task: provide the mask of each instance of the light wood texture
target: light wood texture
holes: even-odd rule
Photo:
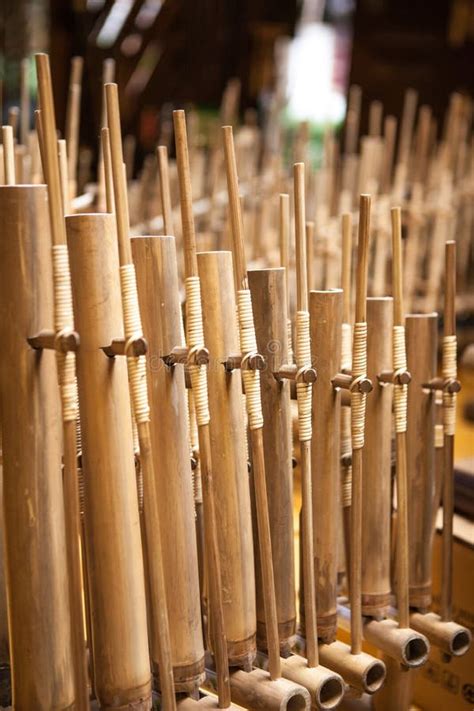
[[[239,344],[232,270],[232,260],[230,252],[209,252],[198,254],[199,274],[201,278],[204,332],[205,342],[210,354],[210,364],[208,375],[211,444],[214,470],[214,491],[216,502],[216,517],[222,578],[223,604],[230,666],[249,664],[255,656],[256,617],[254,564],[249,483],[248,477],[243,412],[241,372],[237,369],[227,374],[221,362],[230,354],[239,352]]]
[[[151,693],[143,568],[127,373],[125,359],[109,359],[100,348],[123,334],[121,296],[118,275],[119,265],[113,216],[105,214],[87,215],[70,216],[66,219],[76,326],[82,340],[77,360],[77,370],[82,430],[82,456],[85,485],[86,538],[93,634],[95,690],[102,709],[114,709],[128,705],[138,711],[149,709]]]
[[[362,614],[371,616],[384,617],[390,603],[391,582],[390,577],[391,451],[392,400],[392,386],[378,383],[377,376],[381,371],[392,369],[392,325],[393,303],[391,297],[369,298],[367,302],[368,352],[368,365],[367,374],[375,387],[367,399],[366,422],[366,445],[363,451],[363,490],[369,494],[363,497],[362,506]]]
[[[14,145],[13,130],[11,126],[2,126],[3,153],[5,185],[15,185],[16,181],[15,174],[15,160]]]
[[[174,237],[137,237],[132,239],[132,252],[136,269],[140,309],[148,345],[148,389],[151,412],[151,443],[154,462],[155,483],[158,500],[167,606],[170,630],[172,661],[176,691],[192,691],[200,681],[204,668],[204,654],[201,624],[196,536],[194,522],[192,479],[188,437],[184,370],[180,367],[166,367],[161,358],[181,342],[178,278]],[[154,630],[151,630],[153,663],[156,671],[158,661]],[[153,557],[156,539],[147,540],[147,555]]]
[[[235,283],[235,288],[238,290],[248,288],[246,259],[243,232],[243,225],[239,195],[239,189],[235,155],[232,126],[222,126],[223,133],[225,160],[225,165],[229,198],[229,205],[233,239],[233,252]]]
[[[453,584],[453,527],[454,505],[454,435],[444,432],[444,461],[443,484],[443,540],[441,608],[441,616],[444,622],[452,620],[453,608],[452,592]],[[445,247],[445,290],[444,313],[444,323],[443,336],[447,337],[456,335],[456,312],[455,308],[456,292],[456,241],[447,241]]]
[[[68,97],[66,111],[65,139],[67,144],[68,160],[68,170],[70,182],[71,198],[75,197],[76,193],[77,177],[77,167],[79,147],[80,115],[80,107],[82,87],[83,58],[79,56],[74,56],[71,61],[71,69],[69,83]]]
[[[422,666],[427,660],[429,649],[429,644],[427,639],[421,634],[409,628],[401,628],[396,620],[390,619],[379,621],[374,620],[364,622],[364,638],[379,650],[406,667],[415,668]]]
[[[311,323],[311,349],[313,362],[319,376],[313,387],[313,403],[312,475],[315,569],[318,636],[326,642],[332,642],[336,636],[337,621],[336,617],[337,573],[338,508],[340,504],[339,462],[340,442],[340,392],[332,387],[331,378],[339,371],[341,354],[342,290],[312,291],[309,299]]]
[[[452,621],[443,621],[440,616],[432,612],[425,614],[415,612],[410,615],[410,626],[414,629],[427,637],[430,643],[436,646],[445,654],[451,656],[463,656],[468,650],[472,641],[472,635],[470,630]]]
[[[282,671],[283,677],[301,685],[308,690],[311,696],[312,708],[324,710],[336,708],[343,697],[345,685],[341,676],[333,671],[320,665],[316,666],[311,666],[308,660],[296,654],[282,660]]]
[[[255,326],[258,350],[266,360],[266,368],[260,374],[264,426],[263,431],[265,465],[271,533],[280,648],[288,650],[296,628],[293,513],[293,487],[290,392],[290,382],[286,380],[278,381],[273,375],[288,359],[287,336],[287,310],[285,288],[285,271],[281,268],[274,269],[250,270],[248,276],[254,310]],[[266,632],[258,539],[255,548],[257,604],[257,630],[259,647],[266,648]]]
[[[74,685],[71,642],[61,463],[61,413],[54,352],[48,351],[36,352],[27,345],[26,338],[54,325],[51,250],[46,187],[42,186],[1,186],[0,191],[0,209],[3,219],[0,241],[0,333],[4,346],[0,366],[4,492],[4,515],[10,650],[13,675],[12,683],[15,708],[20,711],[57,709],[63,711],[74,708]]]
[[[198,272],[196,254],[196,240],[194,223],[188,148],[187,142],[186,123],[184,111],[173,111],[173,119],[175,135],[176,155],[179,185],[182,227],[182,231],[184,239],[184,255],[185,273],[187,277],[197,275]]]
[[[157,157],[160,181],[160,190],[161,204],[164,226],[164,235],[174,235],[173,217],[170,190],[168,158],[167,146],[157,146]]]
[[[436,375],[438,318],[436,314],[420,315],[409,314],[406,318],[407,362],[412,379],[408,389],[408,412],[407,455],[409,518],[410,561],[409,576],[409,596],[410,606],[424,611],[431,605],[431,556],[433,536],[432,520],[436,493],[434,433],[435,415],[435,391],[424,390],[421,386]]]
[[[256,669],[247,674],[241,670],[231,674],[231,683],[232,697],[235,702],[243,707],[257,711],[301,711],[310,709],[311,701],[309,693],[305,688],[283,678],[273,679],[269,673],[261,669]]]
[[[319,654],[321,662],[326,666],[339,674],[344,678],[345,682],[355,689],[362,692],[372,694],[379,690],[384,682],[386,669],[384,663],[380,660],[364,652],[356,655],[351,653],[351,648],[339,641],[336,641],[331,644],[322,644],[319,648]]]
[[[401,667],[399,662],[391,658],[387,655],[383,655],[383,660],[387,668],[387,673],[386,682],[378,693],[374,696],[373,703],[374,711],[405,711],[411,708],[413,672],[407,669]]]
[[[30,112],[31,108],[30,104],[29,81],[29,73],[30,59],[26,57],[21,60],[20,67],[20,143],[24,146],[28,146],[30,125]]]

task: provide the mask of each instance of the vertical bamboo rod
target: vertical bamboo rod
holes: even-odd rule
[[[342,216],[342,275],[341,284],[343,291],[343,323],[351,324],[351,286],[352,264],[352,217],[351,213],[344,213]]]
[[[456,394],[444,392],[443,398],[444,450],[443,509],[443,551],[442,560],[443,572],[441,598],[441,616],[444,621],[452,620],[453,537],[454,491],[454,446],[456,403]],[[456,359],[456,321],[455,310],[456,288],[456,241],[447,241],[445,249],[445,293],[443,347],[443,378],[457,378]]]
[[[173,669],[176,691],[194,691],[202,680],[204,669],[204,653],[202,636],[196,539],[194,521],[192,479],[189,451],[188,430],[186,423],[187,408],[184,369],[179,367],[158,367],[162,355],[170,353],[177,344],[181,344],[181,320],[175,242],[173,237],[136,237],[132,239],[132,251],[137,273],[138,296],[148,345],[147,355],[149,366],[148,388],[151,411],[151,438],[159,505],[164,567],[166,571],[166,598],[169,620]],[[156,671],[158,657],[154,631],[152,630],[152,660]],[[155,540],[148,540],[147,556],[155,555]],[[183,584],[183,570],[187,578]]]
[[[314,264],[315,266],[314,251],[315,225],[314,221],[307,221],[305,226],[306,246],[306,266],[308,291],[314,287]]]
[[[311,466],[311,410],[312,388],[308,383],[297,383],[297,391],[301,464],[302,498],[302,532],[306,651],[309,667],[316,667],[319,663],[317,639],[316,595],[314,575],[314,559]],[[296,363],[299,368],[311,365],[311,348],[308,306],[308,265],[306,259],[306,241],[309,231],[309,238],[312,238],[311,230],[307,230],[305,218],[305,172],[303,163],[295,163],[294,169],[295,223],[296,252],[297,302]]]
[[[399,628],[409,628],[409,558],[408,513],[407,464],[406,437],[407,425],[407,385],[394,383],[394,400],[396,451],[397,514],[397,545],[396,549],[397,561],[397,599]],[[401,216],[401,210],[398,206],[391,209],[393,255],[392,262],[392,279],[394,315],[393,320],[394,328],[393,339],[393,371],[406,370],[405,317],[403,302],[403,290]]]
[[[223,606],[219,552],[217,534],[209,419],[207,384],[207,374],[201,365],[190,372],[194,379],[196,411],[197,416],[203,492],[203,502],[205,525],[205,544],[209,576],[211,605],[213,617],[213,646],[217,670],[219,703],[222,709],[230,706],[230,693],[227,650]],[[198,271],[189,161],[185,116],[184,111],[174,111],[173,116],[175,136],[185,262],[185,271],[188,294],[187,302],[188,346],[203,345],[202,314],[200,286],[198,275]]]
[[[407,456],[409,515],[409,600],[410,606],[426,611],[431,604],[432,556],[434,504],[436,487],[435,452],[434,436],[435,432],[435,392],[422,386],[436,376],[437,341],[438,315],[433,314],[409,314],[406,318],[407,352],[407,363],[411,378],[408,394],[408,421],[410,425],[407,432]]]
[[[270,675],[272,680],[281,678],[281,665],[279,651],[278,626],[272,552],[271,536],[266,485],[263,439],[263,417],[261,411],[260,385],[258,371],[244,371],[243,375],[246,392],[246,402],[249,421],[257,519],[265,605],[265,613]],[[240,305],[239,310],[239,320],[242,352],[248,346],[256,344],[250,293],[246,299],[248,291],[248,282],[243,233],[243,226],[239,196],[237,171],[232,130],[232,126],[223,126],[226,172],[232,228],[234,264],[236,276],[236,287]]]
[[[86,709],[88,702],[87,675],[83,634],[84,622],[80,584],[81,579],[79,543],[80,537],[80,516],[79,509],[76,431],[77,411],[77,389],[75,373],[75,353],[68,353],[57,356],[57,361],[62,402],[63,422],[64,471],[67,525],[66,529],[68,553],[70,603],[73,622],[73,645],[77,709]],[[48,200],[52,237],[53,259],[53,273],[55,293],[55,327],[57,331],[73,327],[74,323],[65,226],[61,186],[49,57],[45,54],[35,54],[41,115],[40,126],[40,139],[43,146],[42,158],[44,162],[43,168],[48,188]]]
[[[104,59],[102,67],[102,102],[100,116],[100,128],[107,127],[107,106],[105,92],[105,85],[114,81],[115,73],[115,60],[111,58]],[[97,203],[99,212],[104,211],[105,207],[106,193],[106,187],[104,169],[104,157],[102,149],[101,141],[99,145],[97,173],[97,182],[98,190]]]
[[[67,158],[66,141],[63,139],[58,139],[58,155],[60,176],[63,211],[65,215],[70,213],[69,187],[68,184],[68,167]]]
[[[362,615],[361,611],[362,575],[362,476],[365,417],[365,397],[363,393],[351,392],[352,465],[351,535],[350,580],[351,626],[351,654],[359,654],[362,649]],[[364,332],[366,321],[366,309],[370,224],[370,211],[371,199],[369,195],[361,195],[359,212],[358,257],[356,272],[356,290],[354,340],[353,349],[353,377],[357,378],[365,375],[367,351],[366,336]]]
[[[293,506],[292,427],[291,417],[290,384],[288,380],[278,380],[274,375],[281,366],[288,363],[286,275],[282,268],[248,270],[248,276],[254,310],[256,336],[258,351],[265,357],[267,366],[260,374],[264,425],[263,430],[265,465],[269,512],[271,529],[280,648],[283,658],[288,655],[296,629]],[[257,601],[257,631],[259,648],[267,649],[263,592],[261,578],[258,545],[255,545],[255,566]]]
[[[104,178],[106,211],[109,213],[113,213],[115,209],[114,199],[113,180],[111,161],[110,136],[108,127],[103,127],[101,130],[101,142],[103,161],[103,166]]]
[[[65,136],[67,144],[68,156],[68,170],[72,188],[72,197],[74,197],[76,188],[79,139],[80,119],[80,106],[82,85],[83,59],[82,57],[77,56],[72,58],[68,98],[66,110],[66,115]]]
[[[20,67],[20,141],[23,146],[27,146],[28,144],[30,124],[30,104],[29,81],[29,58],[26,57],[21,60]]]
[[[170,189],[169,178],[168,152],[166,146],[157,146],[157,157],[160,182],[160,192],[164,229],[164,235],[174,235],[173,214],[172,209]]]
[[[171,657],[169,625],[166,604],[166,593],[163,564],[159,509],[151,445],[146,370],[145,361],[131,357],[127,361],[140,448],[140,459],[143,475],[145,502],[145,525],[147,539],[156,541],[155,555],[149,559],[150,590],[152,598],[151,613],[153,628],[157,645],[160,674],[160,682],[163,704],[172,711],[176,708]],[[107,108],[107,118],[110,134],[111,160],[115,206],[115,218],[117,230],[125,332],[125,337],[129,338],[141,330],[141,324],[135,276],[130,245],[127,188],[124,172],[117,85],[110,83],[105,85]]]
[[[413,89],[407,89],[405,94],[400,133],[397,158],[397,164],[402,163],[406,165],[408,161],[411,148],[413,128],[414,124],[418,97],[418,93]]]
[[[285,270],[285,281],[287,298],[288,312],[288,317],[290,308],[289,299],[289,282],[290,252],[289,248],[290,240],[290,208],[289,195],[284,193],[279,195],[279,234],[280,256],[280,264]]]
[[[13,699],[14,707],[20,711],[55,709],[65,711],[75,706],[74,681],[68,585],[64,503],[61,470],[61,412],[55,368],[55,355],[51,350],[34,351],[25,340],[42,329],[53,328],[54,319],[50,231],[46,187],[36,186],[0,186],[0,210],[3,222],[0,243],[0,334],[3,347],[0,362],[0,405],[2,413],[2,434],[6,575]]]
[[[15,172],[15,158],[14,149],[13,130],[11,126],[2,126],[3,154],[4,165],[5,185],[15,185],[16,181]]]

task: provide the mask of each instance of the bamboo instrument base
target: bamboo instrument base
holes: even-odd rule
[[[410,624],[412,628],[426,636],[431,644],[437,647],[445,654],[451,656],[462,656],[469,650],[472,640],[472,636],[470,630],[460,625],[453,621],[443,621],[440,616],[432,612],[425,614],[417,613],[410,614]]]
[[[380,689],[384,682],[386,673],[386,669],[384,663],[380,660],[364,652],[356,655],[352,654],[349,646],[339,641],[336,641],[329,645],[324,644],[319,646],[319,655],[321,663],[341,675],[347,684],[359,691],[364,693],[373,694]]]
[[[298,655],[293,655],[289,657],[281,660],[282,670],[283,677],[296,683],[300,684],[307,689],[310,694],[313,708],[322,709],[332,709],[337,707],[342,699],[344,694],[345,684],[341,676],[335,672],[323,666],[309,667],[306,659]]]
[[[293,645],[296,632],[296,621],[292,619],[285,622],[278,622],[278,630],[281,656],[284,656],[290,653]],[[267,645],[266,628],[265,623],[257,620],[257,635],[256,639],[258,649],[264,652],[267,650]]]
[[[395,620],[388,619],[381,621],[373,620],[369,622],[365,622],[363,629],[365,639],[383,652],[403,665],[410,668],[416,668],[422,666],[427,660],[429,652],[429,643],[426,637],[410,628],[400,628]]]
[[[186,665],[173,665],[173,670],[174,684],[176,693],[192,693],[199,688],[205,679],[204,664],[204,659],[192,664]],[[153,688],[158,692],[160,688],[160,679],[158,666],[153,664]]]
[[[310,708],[311,701],[309,692],[303,687],[281,678],[272,681],[269,673],[260,669],[255,669],[249,673],[238,671],[231,674],[230,679],[232,700],[245,708],[257,711],[302,711]]]

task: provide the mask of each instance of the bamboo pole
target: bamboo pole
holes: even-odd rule
[[[352,468],[351,530],[350,585],[351,619],[351,650],[353,654],[360,654],[362,646],[362,613],[361,609],[362,575],[362,476],[365,418],[365,394],[351,389]],[[370,208],[371,200],[369,195],[360,195],[358,243],[358,259],[356,269],[356,293],[352,372],[354,379],[366,377],[367,359],[366,320],[366,309],[370,223]]]
[[[288,194],[280,194],[279,199],[279,233],[280,255],[280,264],[285,270],[285,286],[287,305],[287,328],[288,350],[288,362],[293,363],[292,332],[291,309],[289,284],[290,264],[290,203]]]
[[[26,57],[21,60],[20,67],[20,141],[23,146],[27,146],[28,142],[30,125],[30,110],[29,73],[29,65],[30,61],[28,57]]]
[[[394,404],[396,452],[397,514],[397,544],[396,548],[397,562],[397,593],[398,621],[400,629],[409,627],[409,558],[408,513],[407,459],[406,446],[407,418],[407,384],[394,381]],[[393,256],[392,261],[393,316],[393,372],[394,378],[407,371],[407,362],[405,336],[405,315],[403,301],[402,252],[401,219],[401,211],[399,207],[393,207],[391,211]]]
[[[377,380],[382,371],[392,372],[392,358],[393,300],[389,297],[367,299],[367,374],[374,385],[374,389],[367,401],[366,424],[366,443],[363,454],[363,490],[371,494],[363,497],[362,506],[363,529],[362,534],[362,614],[380,619],[385,617],[389,609],[391,589],[390,571],[391,555],[390,537],[391,531],[390,521],[391,513],[391,440],[392,418],[392,386]]]
[[[76,56],[71,59],[71,67],[68,96],[66,111],[65,138],[67,143],[68,159],[68,169],[70,184],[70,194],[71,198],[76,197],[78,152],[79,142],[80,118],[80,108],[82,85],[83,57]]]
[[[443,495],[443,523],[441,617],[443,621],[452,621],[453,535],[454,493],[454,447],[456,404],[456,393],[444,391],[443,396],[444,458]],[[455,308],[456,290],[456,243],[448,240],[445,247],[445,297],[442,353],[443,357],[442,374],[445,379],[457,379],[457,363],[456,320]]]
[[[104,59],[102,67],[102,102],[100,112],[100,129],[107,126],[107,106],[105,92],[105,84],[114,82],[115,74],[115,60],[111,58]],[[102,148],[102,139],[99,145],[97,173],[97,208],[100,213],[106,210],[106,186],[104,170],[104,156]]]
[[[149,372],[148,388],[151,411],[151,440],[159,510],[167,602],[173,670],[176,691],[193,692],[203,679],[204,665],[204,654],[201,623],[196,535],[194,521],[192,479],[189,451],[188,430],[186,425],[187,409],[184,372],[182,368],[160,366],[161,357],[171,352],[176,345],[184,345],[181,341],[181,318],[179,298],[177,265],[174,237],[136,237],[132,239],[132,253],[136,269],[140,310],[143,316],[143,327],[147,335]],[[152,660],[156,670],[158,656],[154,630],[152,630]],[[149,558],[155,554],[155,538],[147,542]],[[186,581],[183,585],[183,571],[186,571]]]
[[[149,565],[152,623],[157,647],[160,676],[160,686],[164,707],[172,711],[176,708],[171,657],[169,627],[166,603],[166,595],[160,527],[159,508],[151,444],[145,356],[127,356],[127,362],[133,407],[137,426],[140,451],[140,462],[143,474],[145,504],[145,524],[147,541],[155,541],[155,555],[149,559]],[[121,282],[125,338],[129,340],[142,334],[135,271],[132,259],[129,231],[128,203],[123,165],[123,160],[117,85],[110,83],[105,85],[107,108],[107,118],[110,135],[111,157]]]
[[[285,379],[277,379],[275,375],[282,365],[288,364],[287,322],[287,308],[285,284],[286,274],[282,268],[249,270],[248,277],[255,313],[254,317],[258,352],[265,358],[266,368],[260,372],[264,426],[263,431],[265,466],[274,569],[280,650],[283,657],[290,651],[296,628],[293,509],[292,427],[290,395],[290,382]],[[255,541],[255,566],[257,601],[257,640],[259,649],[266,649],[266,636],[264,604],[258,545]]]
[[[253,540],[245,425],[242,398],[242,379],[240,369],[226,370],[221,363],[239,352],[239,341],[231,252],[202,252],[197,256],[201,283],[204,337],[213,367],[209,368],[208,377],[211,446],[215,471],[216,526],[218,534],[222,587],[227,593],[223,599],[224,620],[230,666],[252,667],[256,651],[256,628],[261,616],[256,616],[256,584],[258,597],[258,575],[255,569],[257,554]]]
[[[13,130],[11,126],[2,126],[3,153],[5,184],[8,185],[15,185],[16,181],[15,172],[15,158],[14,149]]]
[[[275,680],[281,678],[281,666],[279,652],[278,625],[276,606],[271,537],[266,486],[263,438],[263,418],[261,406],[259,371],[244,369],[243,376],[250,432],[252,463],[255,491],[255,496],[265,610],[265,619],[269,660],[269,671],[271,679]],[[224,147],[233,241],[234,264],[238,302],[239,326],[242,356],[256,351],[256,344],[251,299],[249,291],[243,234],[243,228],[233,141],[231,126],[224,126]]]
[[[65,711],[75,707],[73,662],[69,605],[64,504],[62,495],[60,406],[55,369],[55,356],[50,350],[34,351],[25,340],[42,329],[53,327],[53,283],[50,253],[51,238],[46,186],[1,186],[0,191],[0,209],[4,220],[0,243],[0,331],[3,347],[0,363],[0,404],[2,415],[2,433],[4,500],[5,554],[13,702],[18,711],[59,709]]]
[[[150,707],[151,693],[143,567],[133,449],[129,393],[125,362],[120,358],[111,359],[103,353],[102,347],[123,332],[116,238],[113,216],[105,214],[85,214],[66,217],[68,244],[71,260],[71,276],[76,322],[81,341],[77,362],[82,443],[82,457],[85,491],[85,521],[90,601],[92,615],[95,689],[101,709],[120,709],[127,705],[139,711],[147,711]]]
[[[70,600],[72,624],[76,702],[78,709],[86,709],[88,702],[87,675],[84,638],[84,616],[81,591],[80,519],[78,489],[76,426],[78,416],[75,365],[75,352],[57,354],[57,362],[61,396],[63,421],[64,481]],[[53,278],[55,299],[55,332],[64,332],[74,328],[69,265],[62,198],[53,100],[49,60],[46,54],[35,54],[41,115],[41,135],[43,168],[48,188],[48,200],[52,239]]]
[[[422,387],[436,376],[437,337],[438,315],[433,313],[428,315],[410,314],[406,317],[407,354],[407,363],[411,376],[411,382],[408,391],[408,419],[410,426],[407,431],[407,470],[409,474],[408,482],[409,516],[410,561],[409,576],[409,600],[410,606],[426,612],[432,601],[431,590],[433,529],[432,525],[435,496],[435,453],[434,442],[435,420],[435,392]]]
[[[230,706],[230,695],[227,648],[221,582],[221,575],[217,534],[210,433],[207,385],[207,373],[203,366],[195,364],[190,369],[191,380],[194,392],[198,429],[203,498],[206,560],[210,590],[210,602],[213,618],[213,648],[217,670],[219,703],[221,708]],[[189,162],[184,111],[175,111],[173,115],[175,135],[185,263],[187,323],[187,344],[190,349],[204,346],[200,284],[198,272]]]
[[[174,235],[173,217],[170,190],[169,179],[168,152],[166,146],[157,146],[157,156],[160,181],[160,191],[161,203],[164,227],[164,234],[169,235]]]

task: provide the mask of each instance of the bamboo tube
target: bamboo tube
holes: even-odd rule
[[[430,607],[431,601],[431,581],[433,529],[432,524],[435,493],[434,458],[434,428],[435,396],[434,391],[423,389],[423,385],[436,376],[437,332],[438,314],[418,315],[409,314],[406,319],[407,353],[407,364],[412,378],[408,392],[408,420],[410,424],[407,433],[408,500],[412,503],[409,510],[410,567],[409,576],[409,605],[423,611]]]
[[[309,661],[302,657],[296,654],[281,660],[283,677],[288,679],[302,686],[309,691],[311,698],[311,704],[313,709],[332,709],[337,707],[342,699],[344,694],[345,683],[341,676],[333,671],[319,664],[316,666],[310,666]]]
[[[183,369],[166,367],[160,363],[161,356],[170,353],[175,346],[181,343],[180,311],[177,268],[174,237],[137,237],[132,240],[132,251],[137,272],[138,293],[144,329],[147,334],[149,370],[148,386],[151,409],[151,442],[154,461],[163,548],[163,564],[167,573],[165,581],[175,687],[177,691],[191,691],[201,682],[204,669],[204,655],[201,625],[196,539],[194,524],[192,480],[190,465],[186,412],[185,382]],[[148,555],[153,557],[155,540],[148,542]],[[156,643],[154,643],[153,657],[155,668],[157,664]],[[183,585],[183,571],[187,572]]]
[[[236,305],[233,288],[232,260],[230,252],[208,252],[198,254],[198,264],[202,290],[204,337],[213,364],[208,373],[211,445],[213,454],[216,507],[216,518],[221,566],[222,588],[228,592],[223,599],[225,627],[230,665],[250,667],[255,656],[256,634],[256,613],[254,563],[249,485],[248,481],[244,423],[242,409],[242,383],[240,369],[235,369],[227,373],[220,363],[230,355],[239,352],[238,330],[236,320]],[[232,536],[224,535],[227,530],[232,531]]]
[[[207,373],[203,366],[195,364],[189,369],[193,391],[198,431],[203,497],[204,530],[207,572],[209,584],[213,650],[217,669],[217,680],[219,705],[224,708],[230,706],[229,667],[221,579],[221,571],[217,531],[215,499],[211,453],[211,439]],[[200,282],[198,272],[189,162],[185,118],[184,111],[173,112],[181,209],[182,228],[184,247],[186,284],[187,344],[190,350],[204,346],[204,336]]]
[[[362,499],[362,518],[364,522],[362,533],[362,614],[378,618],[384,617],[388,611],[391,590],[390,565],[391,466],[392,387],[384,383],[377,383],[377,376],[384,371],[392,371],[392,315],[393,307],[391,297],[367,299],[367,374],[374,385],[374,389],[367,401],[366,445],[363,453],[363,491],[371,493]]]
[[[260,669],[255,669],[251,672],[237,671],[232,673],[230,678],[232,697],[236,704],[259,711],[309,711],[311,702],[309,692],[303,687],[282,678],[272,680],[267,672]]]
[[[331,379],[340,369],[341,353],[342,289],[327,291],[312,291],[309,298],[310,312],[312,360],[319,376],[313,387],[313,412],[312,419],[313,435],[312,458],[312,479],[317,623],[318,637],[328,643],[335,639],[337,626],[337,570],[338,508],[340,504],[339,479],[340,425],[340,391],[333,388]]]
[[[42,185],[0,187],[0,210],[3,217],[3,229],[0,241],[0,330],[4,351],[0,362],[0,404],[2,415],[5,544],[10,650],[12,669],[13,704],[18,711],[57,709],[62,711],[75,708],[73,665],[70,624],[64,514],[61,474],[61,414],[54,354],[47,350],[36,352],[28,346],[26,339],[43,329],[53,327],[53,284],[50,252],[51,244],[46,187]]]
[[[392,182],[393,160],[396,140],[397,120],[394,116],[389,115],[385,117],[384,124],[384,152],[381,173],[381,193],[388,193]]]
[[[453,550],[454,483],[454,442],[456,419],[456,393],[444,391],[443,396],[444,458],[443,497],[442,583],[441,598],[441,620],[446,621],[452,620]],[[456,298],[456,241],[447,241],[445,247],[445,290],[444,321],[442,355],[442,376],[446,379],[457,379],[457,354],[455,302]]]
[[[78,412],[75,352],[57,354],[57,365],[62,407],[63,428],[64,492],[68,562],[70,607],[72,620],[72,637],[76,700],[78,710],[86,709],[88,702],[87,673],[84,639],[84,614],[82,602],[80,536],[80,518],[78,488],[77,447],[77,426]],[[74,318],[64,215],[65,206],[62,200],[60,175],[49,58],[46,54],[35,54],[41,112],[41,118],[38,124],[42,146],[43,171],[47,180],[49,216],[51,225],[55,323],[55,333],[66,332],[74,328]]]
[[[369,136],[376,137],[380,137],[382,133],[383,105],[381,101],[375,100],[370,103],[369,110]]]
[[[265,464],[275,581],[280,650],[284,657],[290,649],[296,629],[293,512],[293,486],[290,393],[290,382],[286,380],[278,381],[274,376],[283,364],[288,364],[287,327],[287,309],[285,289],[285,272],[282,268],[250,270],[248,274],[252,300],[255,305],[255,327],[258,352],[265,356],[267,367],[261,373],[262,403],[264,423],[263,432]],[[259,648],[266,649],[266,634],[263,595],[258,545],[255,545],[255,564],[257,603],[257,640]]]
[[[109,215],[83,215],[66,217],[69,251],[71,255],[71,274],[76,322],[81,341],[77,364],[82,430],[82,454],[87,515],[85,519],[90,598],[92,612],[95,690],[102,709],[118,709],[128,704],[138,711],[149,709],[151,696],[146,623],[145,598],[129,400],[125,362],[118,358],[111,360],[100,349],[122,333],[121,302],[118,278],[118,264],[114,218]]]
[[[285,288],[288,312],[287,327],[288,349],[288,363],[293,363],[292,332],[290,293],[289,284],[290,262],[290,203],[288,194],[280,194],[279,199],[279,232],[280,254],[280,264],[285,270]]]
[[[362,635],[362,620],[361,616],[362,592],[362,483],[365,418],[365,394],[351,389],[352,472],[351,523],[350,591],[351,613],[351,650],[353,654],[361,653]],[[370,209],[371,199],[369,195],[360,195],[358,245],[358,259],[356,269],[356,293],[352,372],[354,379],[364,378],[367,365],[366,317],[367,280],[370,225]]]
[[[398,611],[398,622],[401,629],[409,626],[409,548],[408,525],[408,501],[406,435],[407,429],[407,384],[394,382],[394,409],[396,452],[397,517],[396,576],[396,592]],[[391,211],[393,256],[392,261],[393,317],[393,371],[394,375],[407,372],[407,364],[405,334],[405,317],[403,297],[401,213],[400,207],[393,207]]]
[[[307,221],[305,225],[306,239],[306,256],[307,254],[306,265],[308,290],[314,289],[314,247],[315,227],[315,223],[312,221]]]
[[[102,67],[102,102],[100,116],[100,128],[107,126],[107,109],[105,93],[105,85],[114,81],[115,75],[115,60],[111,58],[104,59]],[[97,186],[98,190],[97,199],[97,208],[99,212],[105,211],[106,187],[104,169],[104,157],[101,144],[99,146],[97,173]]]
[[[343,293],[341,355],[340,368],[342,372],[350,371],[352,364],[352,345],[351,341],[352,329],[351,325],[352,317],[351,301],[352,297],[352,217],[351,213],[343,213],[342,218],[342,249],[341,282]],[[350,513],[352,478],[350,408],[348,404],[341,408],[341,474],[341,499],[344,547],[346,570],[346,578],[347,580],[350,561]]]
[[[166,146],[157,146],[157,156],[160,181],[160,191],[164,230],[164,234],[170,235],[174,235],[173,217],[170,190],[169,179],[168,154]]]
[[[355,655],[351,653],[350,647],[339,641],[336,641],[331,644],[322,644],[319,648],[319,654],[321,662],[327,667],[340,674],[348,685],[361,692],[372,694],[379,690],[384,683],[386,671],[385,664],[381,661],[364,652]]]
[[[28,57],[26,57],[21,60],[20,67],[20,141],[23,146],[27,146],[29,137],[30,125],[30,109],[29,76],[29,65],[30,61]]]
[[[160,687],[164,706],[171,711],[175,708],[175,698],[171,657],[169,627],[167,613],[158,501],[150,436],[146,365],[142,355],[138,357],[127,357],[128,372],[134,413],[137,426],[140,451],[140,463],[143,474],[145,505],[144,512],[146,535],[147,541],[155,540],[154,555],[148,558],[149,585],[151,601],[151,618],[158,657],[160,677]],[[105,88],[107,105],[107,118],[110,132],[111,160],[114,190],[115,216],[117,229],[125,338],[129,339],[142,333],[135,272],[132,260],[129,232],[129,220],[126,182],[123,162],[117,84],[107,84]]]
[[[252,462],[262,578],[262,586],[264,593],[265,617],[270,678],[275,680],[281,677],[281,666],[279,652],[278,625],[276,605],[271,536],[268,507],[263,442],[263,418],[261,406],[259,371],[243,370],[243,378],[249,424]],[[238,303],[239,327],[242,353],[244,357],[256,349],[256,342],[251,299],[249,291],[243,234],[243,226],[238,189],[238,182],[232,131],[232,126],[223,126],[224,146],[233,240],[233,251]]]
[[[67,158],[66,143],[64,139],[59,139],[57,143],[58,145],[58,156],[60,177],[61,189],[62,206],[64,214],[69,214],[70,212],[69,185],[68,187],[68,171]]]
[[[462,656],[469,650],[472,640],[472,636],[470,630],[452,621],[443,621],[440,616],[432,612],[425,614],[415,612],[410,615],[410,626],[427,637],[430,643],[436,646],[445,654],[451,656]]]
[[[71,61],[71,70],[69,84],[69,91],[66,112],[65,138],[67,143],[68,157],[68,170],[71,188],[70,191],[72,199],[76,194],[78,153],[80,121],[80,106],[82,86],[83,58],[79,56],[74,56]]]
[[[18,131],[19,123],[19,106],[11,106],[8,110],[7,124],[12,128],[13,133],[13,137],[16,141]]]
[[[113,213],[115,209],[114,199],[113,182],[111,160],[110,137],[108,126],[101,129],[101,142],[103,161],[104,180],[105,190],[105,194],[106,212]]]
[[[15,174],[15,157],[14,150],[13,131],[12,127],[8,125],[9,126],[2,126],[3,153],[5,184],[8,185],[15,185],[16,181]]]
[[[398,663],[410,668],[417,668],[423,665],[427,661],[429,650],[429,643],[426,637],[418,632],[416,632],[408,627],[400,627],[396,620],[386,619],[381,621],[373,620],[366,622],[363,627],[364,637],[368,642],[376,647],[389,657],[397,661]]]

